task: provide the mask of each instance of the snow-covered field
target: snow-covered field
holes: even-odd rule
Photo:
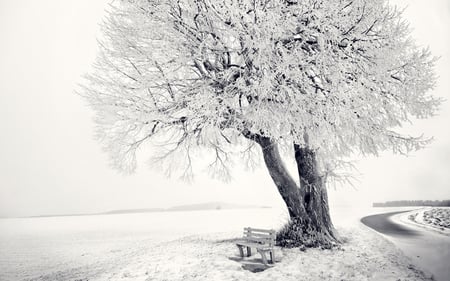
[[[450,235],[450,207],[426,207],[428,208],[423,208],[419,210],[409,213],[407,218],[411,222],[419,226],[425,227],[432,230],[440,232],[440,233]]]
[[[106,272],[112,272],[126,265],[131,258],[144,255],[150,249],[161,243],[192,235],[199,235],[217,232],[228,232],[231,236],[240,234],[242,228],[252,221],[252,226],[268,227],[275,227],[283,222],[284,214],[272,209],[250,209],[246,210],[232,210],[177,212],[145,213],[108,215],[34,218],[0,219],[0,281],[24,280],[22,279],[43,280],[94,280]]]
[[[284,250],[278,249],[276,254],[281,260],[273,267],[261,272],[255,273],[244,269],[237,258],[238,251],[232,240],[241,236],[242,228],[248,226],[264,228],[275,228],[283,224],[286,216],[284,212],[276,209],[256,209],[153,213],[93,216],[10,219],[0,219],[0,280],[75,280],[79,281],[98,280],[267,280],[426,280],[422,273],[416,270],[395,246],[378,234],[359,223],[358,218],[364,215],[384,211],[383,209],[356,210],[335,208],[331,212],[340,234],[345,241],[341,249],[327,250],[309,249],[303,253],[297,249]]]

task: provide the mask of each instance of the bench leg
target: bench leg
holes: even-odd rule
[[[268,266],[268,262],[265,254],[265,251],[258,250],[259,253],[261,254],[262,260],[264,264],[264,265]]]
[[[251,247],[247,247],[247,257],[250,257],[251,255]]]
[[[269,253],[270,255],[270,259],[272,264],[276,263],[275,262],[275,256],[273,251],[272,249]]]
[[[243,259],[244,256],[244,254],[243,247],[241,245],[237,245],[238,249],[239,248],[240,255]]]

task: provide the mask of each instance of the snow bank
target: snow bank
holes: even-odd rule
[[[329,250],[309,249],[304,252],[297,249],[277,249],[276,254],[278,261],[275,265],[261,272],[254,273],[243,268],[243,264],[238,255],[238,251],[233,241],[237,238],[236,233],[226,233],[197,236],[191,236],[169,242],[162,243],[137,256],[131,258],[118,265],[116,271],[101,275],[97,280],[149,281],[154,280],[284,280],[393,280],[431,280],[409,263],[408,259],[391,243],[378,234],[362,225],[351,228],[343,229],[339,232],[345,241],[341,249]],[[255,256],[244,260],[259,258]]]
[[[397,219],[404,223],[417,226],[440,233],[446,235],[450,236],[450,207],[428,207],[406,213],[401,214],[397,216]]]

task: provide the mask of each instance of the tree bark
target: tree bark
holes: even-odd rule
[[[318,168],[316,152],[312,149],[294,144],[294,150],[300,182],[300,193],[306,213],[310,230],[317,233],[323,241],[337,242],[335,231],[331,219],[329,209],[326,185],[324,177],[320,175]]]
[[[265,164],[268,169],[269,173],[288,209],[290,220],[279,232],[277,236],[277,241],[279,245],[287,247],[305,246],[310,247],[331,247],[336,244],[338,240],[330,218],[326,186],[323,177],[320,176],[317,165],[316,152],[312,149],[294,144],[295,159],[297,164],[298,172],[300,180],[300,186],[297,185],[295,181],[289,174],[282,160],[276,143],[268,138],[262,137],[252,139],[261,146]]]

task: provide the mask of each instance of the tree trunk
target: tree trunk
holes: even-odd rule
[[[274,182],[288,209],[290,220],[277,235],[277,241],[279,245],[287,247],[294,247],[303,245],[307,247],[331,247],[338,242],[333,225],[330,219],[326,186],[323,177],[320,176],[317,165],[316,154],[314,150],[294,145],[295,156],[300,180],[300,188],[289,174],[283,163],[276,143],[267,138],[261,137],[256,140],[261,146],[265,163]]]

